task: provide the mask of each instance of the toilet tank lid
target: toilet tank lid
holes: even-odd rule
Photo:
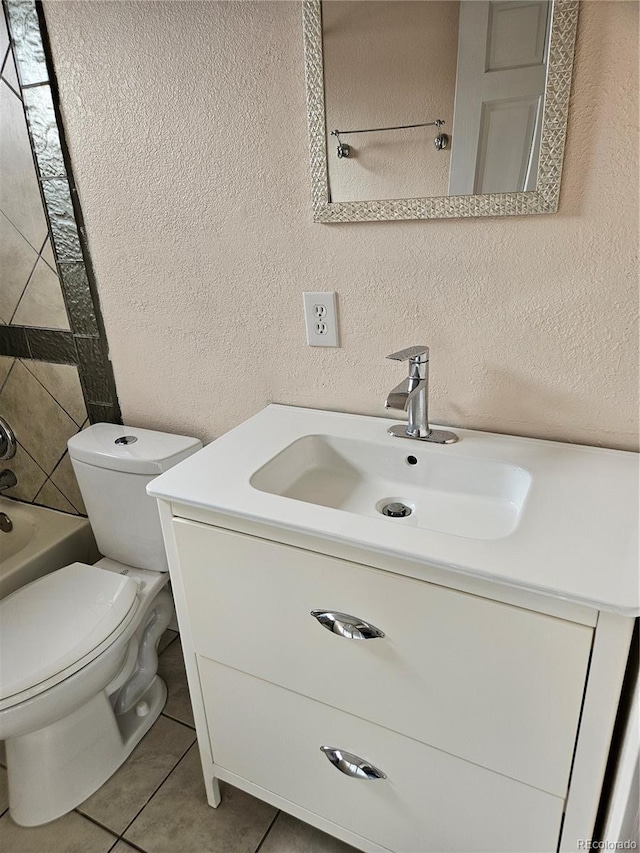
[[[69,438],[68,444],[70,457],[74,460],[81,461],[94,466],[123,472],[156,475],[167,470],[202,447],[202,443],[195,438],[139,428],[108,423],[96,423]]]

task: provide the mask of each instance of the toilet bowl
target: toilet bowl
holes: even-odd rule
[[[0,601],[0,738],[6,741],[10,812],[15,823],[32,827],[54,819],[76,807],[99,788],[123,762],[158,717],[166,699],[166,687],[157,674],[157,643],[173,616],[173,602],[166,588],[168,574],[155,502],[146,495],[146,485],[154,476],[202,447],[198,440],[107,424],[97,424],[69,440],[70,454],[103,559],[92,566],[77,562],[44,576]],[[110,513],[93,522],[97,511]]]

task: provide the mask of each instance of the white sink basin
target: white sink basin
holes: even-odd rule
[[[517,525],[531,481],[530,474],[523,468],[495,460],[430,453],[424,444],[399,440],[382,444],[326,435],[308,435],[293,442],[254,474],[250,481],[253,488],[300,501],[382,519],[389,523],[402,524],[477,539],[494,539],[509,535]],[[386,518],[382,515],[383,507],[398,501],[412,512],[406,517]]]
[[[275,405],[270,406],[150,483],[148,493],[171,504],[172,514],[216,524],[210,513],[224,514],[224,526],[259,522],[266,537],[278,538],[283,530],[337,543],[338,548],[351,545],[419,566],[443,568],[628,615],[640,615],[640,587],[638,573],[638,455],[634,453],[458,429],[459,443],[439,445],[388,436],[387,431],[393,420]],[[404,503],[412,512],[406,517],[385,517],[380,510],[390,502]]]

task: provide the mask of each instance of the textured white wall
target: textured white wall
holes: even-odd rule
[[[630,2],[583,2],[560,213],[553,216],[323,226],[311,223],[300,7],[297,2],[116,3],[47,1],[45,7],[72,157],[87,226],[123,414],[128,423],[215,437],[272,401],[382,415],[384,395],[402,376],[402,367],[383,358],[393,350],[423,341],[432,347],[432,415],[435,422],[624,448],[637,447],[637,127],[638,5]],[[302,290],[338,290],[342,340],[340,350],[306,347],[300,298]]]

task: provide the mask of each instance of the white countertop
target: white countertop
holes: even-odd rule
[[[640,616],[640,580],[638,534],[638,457],[635,453],[456,429],[460,442],[445,446],[394,438],[386,433],[395,420],[272,405],[151,482],[147,491],[154,497],[256,521],[389,554],[629,616]],[[516,528],[503,538],[478,539],[394,523],[393,519],[362,515],[254,489],[250,481],[255,472],[292,443],[308,435],[335,436],[396,447],[400,442],[408,455],[416,447],[428,447],[428,453],[454,457],[496,460],[528,470],[531,482]]]

